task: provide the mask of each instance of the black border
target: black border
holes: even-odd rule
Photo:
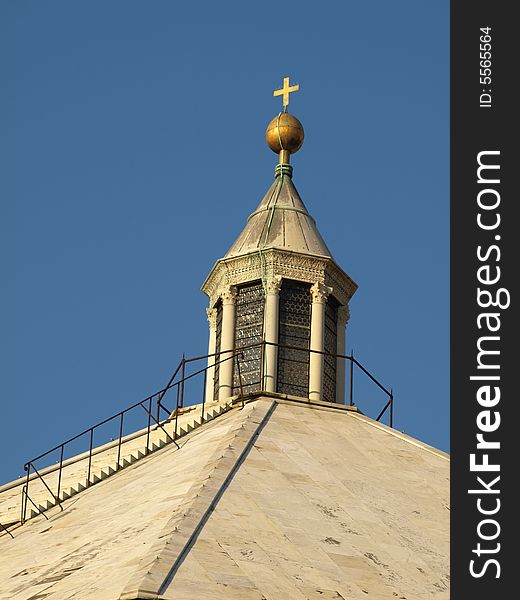
[[[516,364],[515,339],[519,332],[516,310],[520,255],[517,240],[520,236],[514,214],[520,198],[515,186],[520,167],[513,141],[518,135],[518,116],[513,104],[519,104],[514,91],[517,86],[519,26],[512,15],[516,3],[497,0],[452,0],[451,9],[451,397],[451,598],[465,600],[509,598],[515,596],[516,557],[515,510],[518,502],[514,489],[519,468],[515,463],[519,453],[513,430],[517,425],[515,408],[520,399],[514,378]],[[482,578],[473,578],[469,571],[469,561],[477,556],[472,552],[478,541],[476,527],[481,518],[476,507],[476,497],[466,492],[475,487],[476,475],[469,470],[469,454],[475,451],[477,427],[476,418],[480,408],[476,401],[477,384],[469,380],[470,375],[476,374],[476,342],[479,335],[477,316],[480,311],[477,303],[477,268],[483,264],[477,260],[477,245],[489,246],[495,233],[480,231],[476,222],[478,185],[477,180],[477,154],[484,150],[500,150],[500,184],[497,188],[501,194],[500,257],[501,287],[507,288],[511,295],[511,307],[501,311],[500,350],[501,400],[499,405],[501,424],[495,438],[501,441],[501,448],[492,456],[500,462],[501,509],[496,516],[501,525],[500,550],[495,556],[500,561],[501,577],[495,579],[496,569],[489,567]],[[492,27],[492,108],[479,107],[479,97],[484,87],[480,82],[480,27]]]

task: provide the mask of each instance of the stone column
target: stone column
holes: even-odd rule
[[[264,332],[264,341],[278,344],[279,306],[279,294],[281,287],[282,280],[281,276],[274,276],[266,281],[264,285],[265,293]],[[277,346],[266,344],[263,351],[264,361],[264,381],[263,390],[270,392],[276,392],[277,386],[277,370],[278,350]]]
[[[209,325],[209,335],[208,354],[214,356],[209,356],[207,364],[208,368],[206,372],[206,385],[205,396],[206,402],[213,401],[214,397],[214,388],[215,384],[214,380],[215,370],[214,363],[215,365],[216,339],[217,317],[217,308],[208,308],[206,309]]]
[[[337,348],[336,353],[340,355],[346,355],[346,326],[350,316],[349,305],[338,307],[337,326]],[[336,403],[341,404],[345,404],[345,389],[346,359],[337,358],[336,371]]]
[[[328,297],[333,289],[321,283],[317,282],[310,288],[312,299],[310,345],[310,350],[324,351],[325,313],[325,305]],[[323,375],[323,368],[324,358],[322,354],[310,352],[309,379],[309,398],[312,400],[322,400]]]
[[[237,295],[237,290],[235,286],[230,286],[221,293],[223,314],[222,315],[222,324],[221,347],[220,360],[225,362],[220,362],[219,377],[219,392],[218,396],[220,400],[231,397],[233,388],[233,372],[234,360],[231,353],[234,348],[235,326],[235,306]]]

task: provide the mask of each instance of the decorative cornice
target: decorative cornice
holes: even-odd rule
[[[310,290],[312,298],[312,303],[325,303],[330,294],[333,292],[333,287],[327,286],[320,282],[316,282],[311,286]]]
[[[332,260],[328,263],[326,271],[325,284],[334,288],[334,295],[342,305],[348,303],[356,291],[358,287],[356,283],[339,267],[335,261]]]
[[[231,285],[241,285],[246,283],[278,277],[300,281],[312,284],[319,282],[333,288],[335,297],[341,305],[347,304],[358,287],[340,268],[331,258],[276,249],[269,249],[235,257],[219,260],[215,265],[201,288],[210,297],[210,306],[213,307],[221,296],[221,290]]]

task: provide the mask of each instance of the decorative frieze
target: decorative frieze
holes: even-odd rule
[[[268,281],[276,277],[311,283],[319,282],[333,288],[334,295],[340,304],[347,304],[358,286],[336,265],[333,259],[274,249],[268,249],[218,261],[201,289],[210,297],[210,306],[214,306],[225,288],[259,280]]]

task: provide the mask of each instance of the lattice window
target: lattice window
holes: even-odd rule
[[[217,364],[220,359],[220,355],[222,332],[222,320],[223,312],[222,303],[220,300],[216,306],[217,311],[216,328],[216,339],[215,350],[216,354],[215,358],[214,377],[214,399],[218,401],[219,386],[219,382],[220,364]]]
[[[280,293],[279,318],[279,346],[290,346],[303,349],[301,350],[280,347],[278,353],[278,375],[277,392],[302,397],[308,397],[309,373],[309,360],[311,309],[311,303],[310,284],[288,280],[284,279]]]
[[[240,360],[240,372],[242,380],[243,393],[248,393],[260,390],[262,373],[261,367],[264,313],[265,295],[261,281],[238,287],[238,294],[236,302],[235,339],[235,351],[245,348],[242,353],[243,357],[236,356],[234,360],[233,394],[238,394],[240,390],[240,381],[237,361]],[[248,346],[259,344],[251,348]]]
[[[331,354],[337,354],[337,331],[338,303],[333,296],[329,296],[325,308],[325,321],[324,344],[324,351]],[[322,400],[336,403],[336,378],[337,360],[335,357],[324,355],[323,391]]]

